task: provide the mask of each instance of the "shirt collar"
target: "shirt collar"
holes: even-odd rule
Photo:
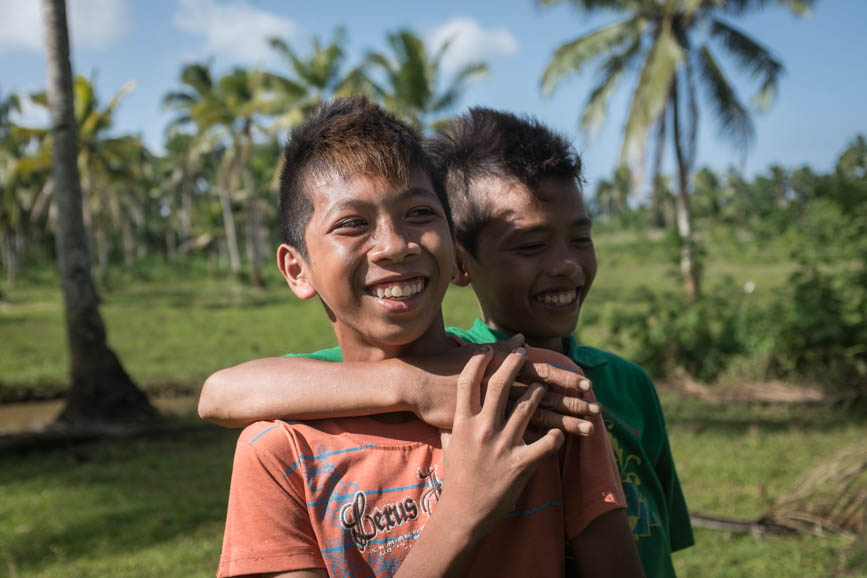
[[[599,350],[589,347],[579,345],[572,334],[564,338],[565,354],[573,360],[580,366],[586,368],[593,368],[601,366],[607,363],[607,359]],[[490,327],[477,317],[470,332],[480,340],[499,341],[509,338],[511,334]]]

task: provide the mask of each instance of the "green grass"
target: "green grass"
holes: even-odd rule
[[[90,577],[213,576],[220,552],[235,432],[207,428],[151,439],[107,442],[45,452],[0,456],[0,577]],[[774,500],[791,488],[799,474],[836,450],[867,437],[867,424],[842,411],[750,404],[719,406],[667,393],[662,397],[671,431],[671,442],[690,509],[727,517],[756,518]],[[841,569],[854,557],[848,537],[764,537],[696,529],[696,546],[675,555],[675,563],[680,576],[739,577],[806,577],[863,575]],[[175,418],[182,426],[188,418]]]
[[[710,404],[670,393],[661,396],[680,479],[691,511],[731,518],[758,519],[780,497],[793,489],[800,475],[841,450],[867,439],[867,423],[857,415],[843,411],[777,404]],[[806,577],[830,576],[850,562],[856,553],[849,550],[852,538],[829,535],[825,538],[776,536],[755,537],[751,535],[696,529],[696,546],[673,556],[680,576],[739,577],[743,576]],[[860,577],[859,570],[840,574]]]
[[[224,272],[215,271],[202,261],[185,266],[167,266],[152,262],[134,275],[112,270],[110,288],[101,288],[102,308],[110,342],[135,380],[151,393],[169,387],[194,393],[206,377],[217,369],[259,357],[283,354],[289,351],[309,351],[335,344],[326,318],[318,301],[299,302],[291,293],[276,271],[268,270],[268,288],[256,289],[237,283]],[[56,276],[47,268],[32,272],[0,302],[0,338],[5,352],[0,358],[0,386],[54,394],[63,391],[67,378],[67,356],[62,319],[62,303]],[[581,337],[585,343],[606,347],[607,332],[600,315],[606,308],[640,307],[649,291],[678,290],[679,281],[664,240],[622,232],[597,237],[600,270],[581,319]],[[709,252],[706,277],[709,284],[731,277],[740,288],[748,279],[756,282],[756,299],[771,295],[784,282],[793,265],[789,260],[754,260],[747,251],[739,261],[732,261],[730,256]],[[476,304],[471,290],[451,287],[443,304],[447,324],[467,326],[476,315]]]

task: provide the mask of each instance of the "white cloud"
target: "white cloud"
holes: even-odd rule
[[[451,40],[451,44],[443,56],[442,63],[443,72],[452,73],[458,70],[463,66],[472,62],[487,61],[495,57],[514,54],[518,48],[518,41],[506,28],[484,29],[473,19],[457,17],[434,30],[427,38],[429,45],[438,48],[445,42]]]
[[[21,112],[14,111],[10,116],[11,121],[21,126],[30,127],[45,127],[49,126],[50,118],[48,111],[45,107],[37,105],[31,100],[25,91],[19,92]]]
[[[181,0],[178,11],[173,15],[173,23],[177,28],[194,35],[203,36],[205,40],[205,51],[210,54],[219,54],[231,57],[237,61],[254,64],[271,59],[276,55],[266,42],[269,36],[291,37],[296,29],[295,24],[290,20],[239,2],[228,4],[219,4],[213,0]]]
[[[71,43],[74,49],[103,49],[113,45],[124,38],[129,30],[131,21],[131,12],[128,0],[69,0],[68,13]],[[10,50],[43,51],[41,3],[34,0],[3,0],[0,4],[0,51]]]

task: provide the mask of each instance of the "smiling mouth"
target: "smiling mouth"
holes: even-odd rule
[[[368,287],[369,294],[380,299],[385,299],[401,301],[409,299],[423,291],[426,284],[425,278],[418,277],[411,279],[381,283]]]
[[[559,291],[548,291],[538,294],[534,297],[535,301],[545,305],[559,307],[571,306],[577,302],[578,293],[577,289],[569,289],[571,290]]]

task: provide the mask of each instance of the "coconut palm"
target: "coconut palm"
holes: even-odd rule
[[[251,268],[251,281],[258,286],[263,285],[262,265],[264,254],[262,246],[261,211],[259,204],[259,193],[249,169],[255,132],[267,133],[266,129],[258,124],[261,115],[272,114],[276,107],[286,105],[286,100],[275,100],[269,92],[270,85],[265,81],[270,75],[237,67],[214,82],[211,77],[209,65],[193,64],[183,68],[181,80],[189,90],[166,94],[163,101],[166,108],[180,110],[181,114],[172,124],[195,124],[200,137],[212,138],[214,144],[221,143],[225,148],[216,184],[216,188],[222,206],[231,266],[236,275],[240,273],[240,262],[232,206],[232,195],[245,198],[247,205],[247,253]]]
[[[195,144],[205,139],[211,139],[213,147],[217,145],[208,133],[216,126],[225,121],[224,105],[217,92],[217,88],[212,76],[209,64],[194,63],[184,66],[181,73],[181,83],[185,89],[167,93],[163,98],[163,108],[179,112],[168,127],[169,131],[193,125],[196,132],[196,140],[190,142],[189,160],[193,162]],[[241,263],[230,189],[220,178],[215,187],[215,191],[220,201],[227,250],[231,269],[235,275],[241,275]]]
[[[12,124],[9,116],[14,112],[20,112],[21,108],[18,96],[13,92],[4,97],[0,97],[0,237],[2,237],[2,249],[0,253],[3,265],[6,270],[7,285],[11,287],[15,285],[17,268],[17,252],[15,240],[16,235],[20,230],[19,224],[21,215],[20,206],[16,197],[13,166],[17,157],[22,154],[22,143],[11,135]]]
[[[337,95],[347,94],[361,90],[360,68],[356,67],[347,74],[343,75],[343,67],[345,56],[346,33],[344,28],[336,28],[331,40],[325,44],[318,35],[313,37],[311,50],[306,55],[299,55],[287,41],[278,37],[272,37],[268,40],[271,46],[287,63],[291,71],[291,76],[281,76],[277,74],[266,74],[264,79],[267,87],[277,97],[282,110],[274,109],[279,115],[275,122],[275,126],[280,129],[290,128],[303,120],[304,116],[324,100]]]
[[[367,92],[380,100],[390,109],[418,128],[436,128],[444,119],[431,118],[452,109],[465,91],[468,81],[487,74],[489,69],[485,62],[476,62],[465,65],[454,74],[444,89],[440,90],[442,58],[450,46],[448,40],[431,55],[422,39],[409,30],[401,30],[386,35],[390,53],[373,51],[367,54],[363,68],[355,79],[355,86],[359,91]]]
[[[65,316],[71,367],[71,386],[67,395],[67,404],[57,423],[89,429],[107,423],[123,423],[152,419],[156,414],[146,397],[134,384],[107,343],[106,332],[98,308],[98,300],[90,272],[90,258],[82,212],[82,195],[78,167],[78,148],[75,117],[73,79],[71,69],[65,0],[43,0],[44,41],[48,81],[46,94],[51,116],[54,190],[58,207],[57,218],[56,248],[65,306]]]
[[[115,137],[106,136],[112,127],[115,110],[124,96],[135,86],[131,81],[123,86],[103,108],[100,103],[93,82],[82,76],[76,76],[73,81],[74,109],[78,147],[78,162],[84,199],[84,221],[93,238],[92,247],[96,252],[98,274],[104,281],[107,274],[109,248],[109,231],[124,229],[124,219],[129,215],[124,209],[130,207],[123,194],[132,190],[126,185],[134,178],[135,164],[130,162],[148,154],[139,137],[130,135]],[[12,131],[17,137],[38,141],[39,145],[33,153],[21,158],[15,169],[18,174],[24,175],[50,170],[52,156],[53,138],[51,129],[13,126]],[[50,207],[53,182],[48,181],[34,207],[34,218],[39,218],[45,209]],[[49,103],[45,91],[30,96],[32,103],[48,109]],[[56,216],[56,211],[51,210],[51,214]]]
[[[657,171],[662,163],[662,154],[667,138],[671,136],[678,169],[678,182],[676,200],[677,229],[682,243],[681,268],[688,293],[695,298],[700,291],[689,203],[690,179],[695,160],[698,117],[699,85],[703,88],[706,103],[718,121],[720,133],[740,151],[745,151],[755,136],[749,109],[741,100],[720,64],[715,51],[720,48],[729,54],[747,75],[759,85],[753,102],[760,111],[766,109],[773,100],[783,65],[768,49],[732,24],[728,19],[760,9],[769,2],[763,0],[541,0],[544,5],[567,1],[587,11],[613,11],[623,13],[625,18],[559,46],[544,72],[541,81],[543,92],[549,94],[568,76],[579,73],[590,63],[598,63],[600,80],[591,91],[581,117],[581,127],[593,134],[607,115],[606,104],[620,81],[633,70],[639,70],[626,122],[620,156],[622,162],[629,162],[636,167],[636,178],[640,183],[647,141],[652,139],[657,149]],[[777,4],[787,6],[797,13],[803,13],[815,0],[776,0]]]

